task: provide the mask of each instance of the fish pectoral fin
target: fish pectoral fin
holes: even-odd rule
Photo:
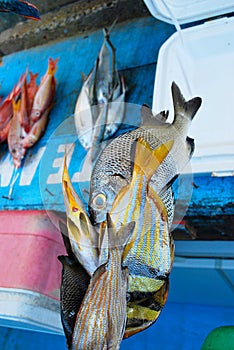
[[[161,123],[165,123],[168,117],[169,113],[169,111],[162,111],[155,115],[153,115],[152,111],[148,105],[147,104],[143,104],[141,108],[141,125],[144,126],[157,126],[163,124]]]
[[[178,86],[175,82],[173,82],[171,88],[173,101],[175,116],[178,114],[183,114],[192,120],[196,113],[200,107],[203,100],[199,97],[192,98],[191,100],[187,101],[184,98]]]
[[[172,147],[174,142],[172,140],[165,143],[161,145],[154,150],[150,146],[143,138],[139,138],[136,140],[135,153],[133,173],[133,177],[136,176],[140,172],[144,173],[148,182],[166,157],[170,151]]]
[[[160,214],[163,220],[164,221],[168,222],[168,215],[167,210],[162,200],[158,194],[153,190],[152,186],[148,186],[148,196],[152,199]]]

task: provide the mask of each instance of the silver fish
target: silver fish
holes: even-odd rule
[[[109,38],[110,30],[104,29],[104,40],[100,50],[94,67],[85,80],[77,100],[74,116],[75,124],[79,140],[83,147],[87,150],[94,147],[92,158],[96,158],[97,149],[94,148],[103,140],[105,140],[113,135],[118,128],[124,117],[125,111],[124,104],[126,88],[123,77],[120,77],[115,67],[115,49]]]
[[[128,321],[125,333],[125,337],[132,335],[150,326],[158,317],[162,308],[165,304],[168,285],[168,277],[170,273],[174,256],[174,247],[172,238],[169,231],[167,210],[161,199],[149,183],[152,176],[163,161],[168,156],[173,144],[172,140],[152,150],[147,142],[141,138],[137,140],[134,159],[134,165],[131,183],[123,187],[119,192],[115,199],[109,215],[117,229],[133,220],[136,224],[133,233],[132,238],[126,246],[124,264],[129,268],[129,299],[132,301],[128,303],[127,312]]]
[[[134,222],[124,226],[117,232],[114,229],[110,219],[108,217],[106,227],[108,243],[108,261],[97,269],[91,278],[90,283],[85,295],[77,316],[76,322],[73,333],[72,344],[72,350],[118,350],[124,333],[126,321],[126,297],[128,282],[128,269],[122,266],[124,248],[134,228]]]
[[[186,102],[180,91],[179,87],[173,82],[172,85],[172,94],[174,106],[174,120],[172,124],[164,122],[168,114],[164,113],[159,117],[155,117],[149,118],[148,111],[146,114],[146,123],[139,128],[125,133],[112,140],[101,153],[93,169],[91,178],[90,189],[89,207],[92,223],[97,224],[105,220],[106,213],[110,211],[114,200],[116,196],[122,187],[130,183],[132,174],[132,144],[140,137],[147,141],[152,149],[156,148],[161,144],[170,140],[174,141],[173,147],[167,158],[165,159],[152,177],[150,182],[153,187],[155,192],[159,194],[167,208],[169,220],[169,225],[171,225],[173,217],[173,198],[171,188],[169,185],[175,177],[179,174],[191,157],[194,146],[193,140],[187,137],[187,132],[193,118],[201,104],[201,97],[196,97]]]

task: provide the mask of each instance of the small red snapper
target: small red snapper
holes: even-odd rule
[[[32,109],[30,116],[30,120],[34,123],[35,122],[41,118],[45,110],[51,105],[53,98],[55,94],[56,85],[56,81],[54,76],[57,69],[57,66],[58,58],[54,60],[51,58],[49,58],[48,67],[46,74],[43,77],[34,98]]]
[[[10,122],[10,127],[7,138],[9,150],[13,158],[13,161],[16,168],[18,168],[21,166],[21,162],[25,155],[26,151],[26,150],[23,146],[22,141],[24,136],[24,132],[22,127],[20,123],[20,108],[21,100],[19,99],[16,103],[13,99],[13,116],[11,121]]]

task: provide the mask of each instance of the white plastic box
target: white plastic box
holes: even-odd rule
[[[171,93],[170,89],[172,81],[176,82],[180,87],[186,99],[196,96],[202,97],[202,105],[194,119],[189,132],[190,136],[195,138],[195,153],[192,160],[192,170],[196,173],[214,173],[219,172],[234,173],[234,91],[233,87],[234,79],[234,17],[223,17],[218,19],[208,21],[203,24],[193,26],[189,28],[180,30],[173,34],[160,48],[157,65],[153,99],[153,111],[158,112],[164,109],[169,109],[171,118],[173,117],[173,111]],[[234,11],[234,0],[225,1],[203,0],[191,1],[179,0],[175,1],[145,0],[146,4],[153,15],[161,20],[176,24],[178,29],[181,23],[190,22]]]

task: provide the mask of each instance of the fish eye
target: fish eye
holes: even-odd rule
[[[104,209],[104,208],[106,205],[106,196],[104,194],[100,193],[101,194],[96,195],[93,200],[93,205],[98,209]]]
[[[40,116],[40,112],[38,111],[36,111],[35,114],[36,117],[39,117]]]

